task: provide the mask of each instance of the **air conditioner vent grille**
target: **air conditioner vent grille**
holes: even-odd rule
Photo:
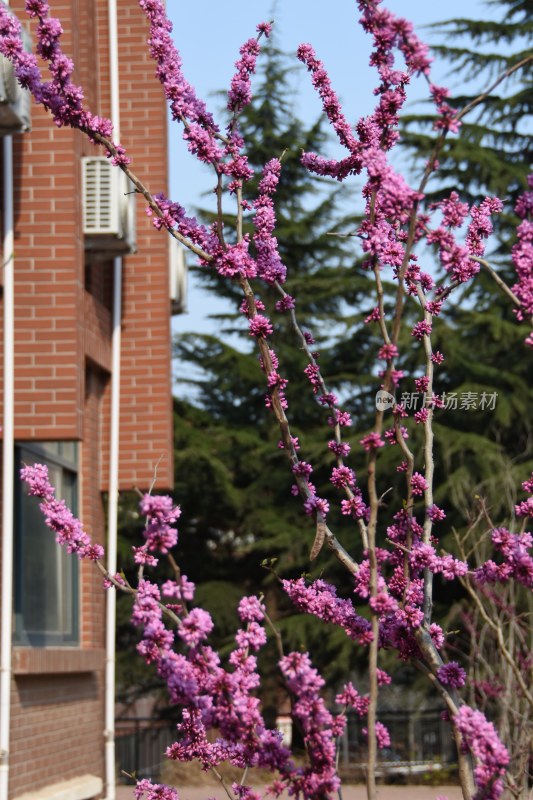
[[[122,254],[135,252],[135,210],[134,197],[127,177],[105,157],[97,156],[82,158],[83,208],[83,225],[86,249],[95,252]]]
[[[13,65],[7,58],[2,55],[0,58],[0,74],[1,78],[0,83],[0,102],[13,104],[17,102],[21,91],[16,79]]]
[[[118,234],[116,221],[117,217],[113,199],[117,199],[113,190],[114,186],[112,166],[105,158],[85,159],[84,229],[86,234],[94,233],[99,234],[105,233]]]

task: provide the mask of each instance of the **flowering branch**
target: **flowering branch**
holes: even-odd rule
[[[529,701],[531,693],[477,592],[480,586],[514,581],[528,590],[533,588],[532,538],[523,525],[533,513],[533,477],[522,484],[528,498],[515,506],[515,516],[525,520],[519,533],[492,526],[491,543],[496,557],[471,570],[464,552],[460,559],[435,550],[434,527],[447,516],[434,502],[433,410],[443,404],[433,391],[434,373],[445,357],[431,346],[432,324],[454,289],[474,279],[480,265],[493,272],[484,256],[485,242],[492,232],[491,216],[503,210],[501,200],[489,197],[471,208],[454,193],[422,213],[426,186],[448,131],[457,131],[462,118],[486,96],[486,92],[456,113],[447,102],[448,91],[429,84],[440,134],[417,189],[412,189],[389,163],[389,153],[398,141],[398,120],[412,76],[430,76],[430,57],[408,22],[383,9],[376,0],[359,0],[362,27],[373,37],[372,63],[379,75],[376,109],[353,128],[346,119],[324,66],[308,43],[298,47],[298,57],[305,65],[344,154],[339,161],[304,152],[301,160],[311,172],[341,180],[365,171],[365,215],[356,233],[365,257],[361,268],[374,276],[377,304],[364,323],[378,327],[381,389],[388,406],[377,405],[373,430],[359,441],[367,456],[366,502],[354,471],[346,464],[351,448],[340,430],[353,422],[324,381],[311,336],[299,328],[292,298],[283,287],[287,275],[276,240],[275,195],[282,169],[281,158],[264,165],[255,201],[251,236],[243,229],[243,187],[253,176],[239,129],[239,115],[252,98],[251,87],[262,36],[269,36],[271,23],[260,23],[256,36],[243,44],[228,94],[229,122],[223,132],[187,80],[160,0],[139,0],[150,26],[149,47],[174,120],[181,125],[188,151],[213,170],[216,181],[216,221],[211,229],[200,224],[177,203],[149,191],[131,170],[125,148],[112,140],[112,125],[83,108],[83,91],[72,82],[73,64],[60,49],[61,26],[50,14],[46,0],[27,0],[27,13],[37,19],[37,52],[51,71],[52,81],[42,81],[36,58],[23,50],[19,23],[0,4],[0,52],[13,60],[18,79],[52,115],[56,123],[80,129],[122,170],[145,199],[155,227],[165,229],[199,257],[200,263],[241,288],[249,334],[255,341],[266,386],[265,404],[273,411],[303,509],[316,525],[310,559],[318,557],[324,541],[350,575],[349,587],[368,608],[370,621],[357,612],[355,603],[324,580],[280,580],[295,608],[341,628],[357,647],[368,648],[369,694],[363,698],[347,683],[338,701],[366,720],[369,800],[376,797],[375,777],[378,749],[391,741],[378,717],[378,692],[385,675],[377,666],[380,648],[394,649],[402,660],[415,664],[428,678],[446,703],[458,749],[460,778],[465,799],[498,800],[508,757],[490,722],[460,699],[467,675],[457,662],[442,659],[446,636],[432,617],[433,576],[462,581]],[[172,701],[183,709],[177,738],[167,755],[176,760],[196,760],[219,776],[218,765],[227,760],[246,771],[249,766],[265,767],[279,775],[270,788],[315,800],[328,797],[339,788],[335,743],[345,724],[345,713],[334,715],[321,697],[324,684],[306,653],[285,653],[276,633],[280,671],[293,699],[293,718],[302,731],[309,762],[298,768],[277,732],[267,729],[255,691],[260,683],[256,655],[266,643],[265,621],[275,630],[262,601],[250,596],[238,604],[241,623],[227,669],[206,641],[214,625],[208,612],[190,605],[195,591],[172,555],[179,511],[169,498],[142,497],[141,510],[147,520],[144,545],[133,549],[139,569],[136,588],[104,570],[101,547],[91,543],[79,522],[55,496],[42,466],[23,470],[31,493],[39,497],[46,522],[69,552],[94,561],[109,585],[134,596],[133,620],[141,629],[140,653],[164,678]],[[327,446],[335,459],[330,483],[344,494],[339,513],[356,521],[364,550],[360,562],[341,545],[328,522],[330,500],[319,496],[311,478],[314,467],[301,456],[298,439],[291,434],[286,387],[274,346],[276,326],[266,314],[260,291],[265,285],[278,290],[277,313],[288,313],[299,344],[307,358],[306,375],[319,403],[327,409],[333,435]],[[423,430],[423,449],[407,445],[406,409],[396,401],[397,388],[405,376],[398,366],[408,300],[417,297],[422,316],[410,330],[414,349],[422,351],[423,374],[414,383],[426,400],[413,419]],[[516,305],[518,321],[533,317],[533,192],[524,192],[515,209],[521,221],[513,254],[518,283],[504,290]],[[396,444],[403,457],[396,470],[405,474],[405,497],[384,533],[379,471],[380,450]],[[435,245],[444,277],[439,284],[419,266],[415,249],[421,241]],[[159,555],[168,555],[175,577],[160,587],[147,578]],[[224,235],[223,224],[226,192],[237,201],[234,231]],[[175,792],[140,781],[135,795],[176,799]],[[256,800],[243,782],[224,789],[232,800]],[[388,314],[383,274],[389,272],[396,284],[392,311]],[[492,87],[530,61],[529,57],[505,72]],[[386,409],[393,411],[393,427],[384,431]],[[417,503],[423,505],[423,523],[417,519]]]

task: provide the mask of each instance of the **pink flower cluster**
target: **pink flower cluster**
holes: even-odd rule
[[[437,671],[437,677],[442,684],[456,688],[460,688],[465,685],[466,677],[466,671],[456,662],[452,661],[440,667]]]
[[[322,580],[317,580],[308,585],[304,578],[293,580],[282,580],[282,587],[298,610],[315,616],[324,621],[337,625],[343,629],[349,637],[360,644],[368,644],[372,639],[372,635],[369,622],[357,614],[350,600],[339,598],[335,587]]]
[[[172,525],[181,515],[181,511],[178,506],[174,506],[170,497],[166,496],[153,496],[146,493],[140,502],[141,513],[147,518],[144,533],[146,542],[142,547],[134,548],[135,563],[153,566],[157,564],[157,559],[152,554],[156,552],[166,554],[177,544],[178,532]]]
[[[188,120],[184,136],[188,140],[189,149],[201,159],[210,163],[221,163],[223,156],[222,148],[217,144],[216,135],[219,131],[212,116],[208,111],[204,102],[198,98],[193,88],[183,75],[181,59],[171,36],[172,26],[167,17],[162,3],[157,0],[140,0],[140,5],[150,22],[150,35],[148,42],[151,56],[157,64],[156,75],[162,85],[169,103],[173,119],[182,121]]]
[[[336,772],[336,753],[335,738],[342,733],[344,725],[344,717],[335,718],[327,708],[320,694],[325,682],[312,665],[307,653],[293,652],[280,660],[280,667],[286,683],[294,698],[292,713],[302,732],[310,765],[306,767],[299,767],[291,782],[291,789],[296,795],[311,798],[329,797],[339,789],[340,781]]]
[[[484,241],[493,231],[491,215],[502,211],[502,204],[499,199],[486,197],[478,207],[474,206],[469,210],[467,204],[460,202],[456,193],[452,192],[449,198],[433,206],[434,209],[440,209],[442,213],[442,225],[429,232],[427,238],[428,243],[438,245],[441,264],[452,280],[457,283],[465,283],[479,272],[479,263],[472,259],[472,255],[479,258],[484,255],[485,246]],[[469,212],[472,219],[468,226],[464,245],[458,244],[451,229],[460,227]]]
[[[68,126],[85,131],[91,140],[95,142],[95,135],[100,135],[108,139],[112,138],[112,123],[108,120],[91,114],[83,105],[83,90],[72,81],[74,64],[63,52],[60,45],[60,40],[63,30],[58,19],[49,16],[49,6],[46,0],[27,0],[26,9],[29,16],[38,19],[37,34],[37,52],[46,63],[51,74],[51,80],[47,81],[42,80],[36,57],[25,50],[22,40],[20,23],[4,4],[0,5],[0,52],[14,63],[16,77],[21,86],[31,92],[36,102],[51,112],[55,123],[59,126]],[[121,145],[116,145],[116,150],[113,161],[116,165],[130,163]]]
[[[527,531],[516,534],[512,533],[507,529],[502,527],[492,530],[492,542],[496,551],[504,557],[502,563],[497,563],[490,558],[475,571],[475,578],[480,584],[502,582],[506,582],[513,579],[530,589],[533,588],[533,558],[530,551],[533,545],[533,535]],[[533,515],[533,503],[528,513]]]
[[[428,367],[415,383],[418,391],[430,397],[413,418],[425,429],[442,400],[432,393],[431,364],[442,364],[443,354],[431,351],[432,317],[438,316],[450,291],[475,276],[492,228],[491,216],[503,209],[500,200],[488,197],[472,209],[453,192],[425,214],[418,209],[424,195],[410,187],[388,162],[388,153],[398,140],[398,121],[412,75],[430,76],[428,49],[415,35],[411,24],[381,7],[379,0],[359,0],[362,27],[374,38],[372,62],[379,74],[376,110],[351,128],[324,66],[308,43],[297,48],[345,155],[339,161],[306,152],[301,159],[311,172],[340,180],[366,170],[366,214],[357,232],[365,258],[364,267],[376,273],[388,267],[407,295],[418,298],[424,313],[410,333],[425,349]],[[327,710],[321,694],[324,684],[306,653],[289,653],[279,664],[293,702],[293,717],[301,728],[310,762],[303,768],[295,765],[278,732],[266,727],[257,693],[260,681],[256,659],[267,641],[264,604],[255,597],[243,598],[238,607],[241,623],[227,667],[208,643],[214,622],[206,610],[192,606],[195,586],[184,576],[165,582],[161,589],[144,575],[136,588],[123,587],[135,595],[132,618],[140,629],[139,653],[157,669],[182,713],[177,740],[168,750],[170,759],[199,760],[205,770],[227,760],[239,767],[263,767],[280,773],[270,790],[319,800],[338,790],[335,768],[335,738],[341,734],[346,719]],[[227,99],[231,118],[224,134],[184,76],[162,0],[139,0],[150,24],[149,46],[174,119],[181,123],[189,151],[216,171],[218,190],[236,194],[242,207],[253,208],[253,232],[226,243],[220,221],[208,227],[187,216],[184,209],[161,194],[154,197],[160,212],[153,225],[176,230],[220,276],[245,286],[243,311],[250,335],[258,341],[267,389],[266,406],[287,409],[286,380],[280,373],[278,359],[265,340],[275,331],[262,303],[246,282],[256,278],[271,285],[284,283],[287,271],[279,256],[274,199],[282,168],[279,158],[266,163],[252,207],[240,197],[241,186],[253,176],[238,128],[238,115],[252,99],[251,82],[260,49],[258,38],[271,32],[268,22],[258,25],[258,36],[243,43]],[[467,674],[457,662],[442,663],[438,653],[446,642],[442,628],[430,621],[425,587],[432,573],[449,580],[467,575],[468,565],[448,554],[437,554],[431,524],[445,519],[445,511],[428,501],[423,526],[414,516],[409,502],[431,492],[429,468],[420,473],[405,459],[397,470],[406,473],[409,500],[386,531],[391,548],[365,551],[361,563],[353,564],[354,590],[379,625],[378,647],[395,648],[401,660],[425,660],[420,637],[428,637],[435,657],[428,662],[443,692],[462,688]],[[43,82],[35,57],[24,52],[18,23],[0,3],[0,52],[13,60],[19,80],[52,115],[57,124],[80,128],[94,141],[112,136],[112,125],[84,109],[82,90],[72,82],[73,64],[60,50],[61,24],[50,16],[46,0],[26,0],[27,14],[37,18],[37,52],[50,68],[51,80]],[[353,470],[343,463],[351,447],[340,439],[340,429],[352,425],[351,414],[338,408],[338,397],[325,388],[311,334],[303,335],[308,364],[304,372],[336,435],[327,445],[337,461],[331,472],[331,484],[345,493],[340,508],[342,516],[355,518],[362,531],[371,517]],[[357,645],[375,644],[371,623],[357,612],[353,600],[339,597],[335,587],[324,581],[282,580],[283,588],[298,610],[340,627]],[[492,726],[480,713],[462,705],[452,721],[476,761],[477,798],[499,798],[508,757]],[[56,499],[43,464],[21,471],[58,541],[81,558],[101,559],[103,553],[62,501]],[[479,584],[513,580],[533,588],[532,533],[513,533],[502,527],[491,531],[495,556],[473,574]],[[143,497],[140,510],[146,518],[145,543],[134,550],[136,563],[151,567],[176,545],[179,511],[170,498]],[[518,280],[513,289],[520,303],[518,320],[533,316],[533,192],[524,192],[515,209],[521,220],[513,256]],[[287,429],[283,434],[296,484],[292,491],[302,496],[305,512],[323,524],[330,505],[311,482],[312,465],[295,454],[300,445]],[[378,305],[365,321],[379,324],[382,389],[393,392],[405,374],[394,366],[400,352]],[[400,445],[406,458],[408,431],[400,422],[406,410],[394,405],[394,426],[382,434],[380,425],[359,440],[372,463],[386,443]],[[423,239],[437,248],[446,279],[437,291],[433,277],[421,269],[412,247]],[[460,123],[444,88],[429,85],[439,116],[437,127],[444,133],[457,131]],[[141,780],[135,792],[137,800],[178,800],[175,791]],[[348,683],[336,700],[364,717],[370,701]],[[114,163],[124,167],[129,161],[120,144],[107,145]],[[533,496],[528,497],[514,508],[517,518],[533,516]],[[238,800],[257,800],[258,795],[245,785],[233,784]],[[378,721],[375,735],[380,748],[390,745],[388,730]],[[277,311],[293,311],[295,300],[282,291]],[[378,684],[390,683],[390,676],[378,670]],[[108,585],[124,584],[123,578],[107,576]],[[533,495],[533,475],[522,487]],[[434,214],[442,219],[433,229],[429,227]]]
[[[504,788],[502,778],[509,760],[508,752],[500,740],[492,723],[487,720],[483,713],[463,704],[454,718],[454,723],[468,749],[474,757],[476,763],[475,773],[478,790],[475,796],[475,800],[497,800],[501,797]]]
[[[20,469],[20,478],[28,484],[28,494],[43,499],[39,506],[45,518],[46,525],[55,533],[57,542],[67,548],[67,552],[74,553],[81,559],[87,558],[94,561],[103,559],[103,548],[98,544],[93,543],[80,522],[66,505],[64,501],[55,499],[55,490],[49,482],[48,469],[45,465],[37,464]]]
[[[241,58],[235,64],[237,70],[231,81],[231,86],[228,96],[228,109],[236,115],[247,105],[251,102],[252,97],[250,76],[255,72],[257,58],[260,49],[257,39],[251,38],[241,46],[240,51]]]
[[[516,311],[518,321],[529,320],[533,319],[533,173],[528,179],[529,191],[524,192],[517,202],[515,209],[516,213],[522,220],[517,229],[518,242],[512,247],[512,259],[517,273],[518,281],[512,288],[521,304],[521,308]],[[533,346],[533,335],[532,335],[529,343]]]
[[[343,706],[348,709],[349,708],[354,709],[358,716],[363,717],[367,715],[370,702],[370,699],[368,695],[360,695],[357,689],[353,686],[352,682],[349,682],[344,685],[342,692],[336,695],[335,700],[336,703]]]
[[[179,800],[178,794],[176,790],[160,784],[154,784],[148,779],[142,779],[137,781],[137,784],[133,791],[135,800]]]
[[[269,283],[277,282],[284,283],[286,275],[286,268],[282,262],[278,251],[277,240],[273,233],[276,222],[272,197],[278,184],[281,171],[281,162],[277,159],[272,159],[265,165],[262,178],[259,185],[259,195],[254,203],[255,213],[254,223],[255,227],[254,242],[256,249],[257,275]]]

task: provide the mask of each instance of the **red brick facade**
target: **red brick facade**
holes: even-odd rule
[[[82,227],[81,157],[99,154],[78,132],[56,128],[45,111],[32,107],[32,132],[14,137],[15,211],[15,441],[21,442],[66,440],[79,442],[79,512],[87,530],[96,540],[104,542],[105,514],[102,497],[108,486],[113,269],[112,254],[93,260],[87,258]],[[13,647],[13,665],[9,797],[13,798],[80,775],[103,776],[104,739],[103,686],[105,608],[100,576],[91,564],[82,564],[79,573],[79,642],[75,647]],[[172,485],[172,420],[170,358],[170,316],[167,236],[152,229],[142,201],[136,197],[137,253],[123,258],[120,448],[119,489],[150,486],[157,466],[156,489]],[[165,103],[146,49],[147,24],[135,0],[118,0],[121,141],[133,159],[134,171],[155,191],[166,190],[167,152]],[[110,116],[110,101],[107,0],[62,0],[52,7],[64,27],[63,47],[77,62],[76,80],[84,86],[87,103],[97,114]],[[22,19],[22,2],[15,0],[14,9]],[[3,400],[3,386],[0,374],[0,414]]]

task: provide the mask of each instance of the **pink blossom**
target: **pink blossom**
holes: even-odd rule
[[[190,601],[194,599],[195,585],[193,582],[189,581],[186,575],[182,574],[179,578],[180,581],[168,580],[163,583],[161,589],[162,594],[169,597],[173,597],[179,600]]]
[[[20,478],[28,484],[28,495],[39,497],[47,501],[51,501],[55,494],[55,490],[49,482],[48,473],[48,469],[46,465],[39,464],[35,464],[30,467],[25,467],[20,470]]]
[[[273,328],[269,319],[261,314],[257,314],[250,319],[249,324],[250,335],[257,337],[267,337],[273,333]]]
[[[443,222],[446,227],[452,228],[461,226],[469,213],[469,207],[467,203],[460,202],[458,192],[452,191],[447,199],[435,204],[435,207],[440,208],[443,218]]]
[[[385,360],[391,360],[398,356],[398,349],[396,345],[392,344],[384,344],[380,349],[378,353],[378,358]]]
[[[411,335],[420,340],[425,336],[430,335],[432,330],[432,326],[430,322],[426,321],[421,321],[416,323],[412,330]]]
[[[277,311],[284,312],[289,311],[295,308],[296,304],[294,299],[291,295],[285,294],[282,298],[276,302],[275,306]]]
[[[148,779],[143,779],[138,781],[133,791],[135,800],[179,800],[178,794],[176,790],[160,784],[154,784]]]
[[[250,77],[255,71],[257,57],[260,49],[257,39],[250,39],[241,46],[240,51],[241,58],[235,64],[237,70],[231,81],[231,86],[228,96],[228,109],[235,114],[239,113],[244,107],[250,103],[252,97],[250,81]]]
[[[37,464],[22,469],[20,473],[21,479],[26,481],[30,486],[29,494],[39,497],[43,499],[40,508],[44,516],[46,525],[55,533],[57,542],[66,547],[68,553],[76,553],[80,559],[87,558],[94,561],[101,560],[104,554],[103,548],[99,544],[93,543],[88,535],[84,530],[81,522],[74,515],[63,500],[54,500],[55,490],[48,481],[48,470],[45,465]]]
[[[417,472],[415,472],[411,479],[411,487],[413,495],[421,496],[428,488],[428,484],[424,476]]]
[[[385,443],[377,432],[372,432],[359,441],[360,443],[367,452],[370,452],[381,447],[385,447]]]
[[[361,643],[368,643],[370,634],[370,624],[356,613],[350,600],[345,600],[338,597],[335,587],[320,579],[306,586],[305,580],[301,578],[296,580],[282,580],[282,586],[296,607],[300,610],[314,615],[326,622],[330,622],[343,628],[349,637]]]
[[[376,671],[378,683],[379,686],[387,685],[391,685],[392,680],[391,676],[386,672],[378,668]]]
[[[330,440],[327,447],[339,457],[345,457],[349,455],[351,448],[349,444],[345,442],[339,442],[335,440]]]
[[[454,717],[455,726],[463,738],[465,744],[473,755],[476,764],[474,772],[480,796],[487,800],[498,800],[503,792],[503,783],[501,779],[509,762],[509,756],[506,749],[499,739],[493,724],[486,719],[482,712],[463,705]]]
[[[460,688],[465,685],[466,675],[465,670],[454,661],[452,661],[439,667],[437,671],[437,677],[442,684],[456,688]]]
[[[522,489],[527,492],[531,494],[533,494],[533,473],[532,473],[529,479],[528,479],[522,483]]]
[[[381,723],[378,720],[375,724],[375,731],[377,746],[380,749],[389,748],[391,743],[390,736],[388,729]],[[362,732],[368,736],[368,729],[363,727]]]
[[[265,609],[264,604],[260,602],[258,598],[254,596],[247,597],[243,597],[239,602],[238,611],[241,620],[245,622],[251,622],[255,621],[259,622],[264,619],[264,613]]]
[[[178,634],[189,647],[195,647],[209,635],[213,629],[213,622],[209,613],[204,610],[199,608],[195,608],[190,611],[187,616],[182,619],[181,625],[178,630]]]
[[[354,486],[355,482],[355,476],[352,470],[346,466],[334,467],[333,469],[331,478],[331,482],[338,488],[342,488],[348,486]]]
[[[356,489],[353,496],[347,499],[341,501],[341,513],[346,516],[351,516],[358,520],[366,517],[368,512],[368,508],[364,501],[363,501],[360,489]]]
[[[441,508],[434,504],[427,508],[427,515],[433,522],[442,521],[446,516],[445,512]]]
[[[264,34],[267,39],[270,36],[272,28],[272,24],[268,22],[262,22],[257,25],[256,30],[257,30],[259,34]]]

